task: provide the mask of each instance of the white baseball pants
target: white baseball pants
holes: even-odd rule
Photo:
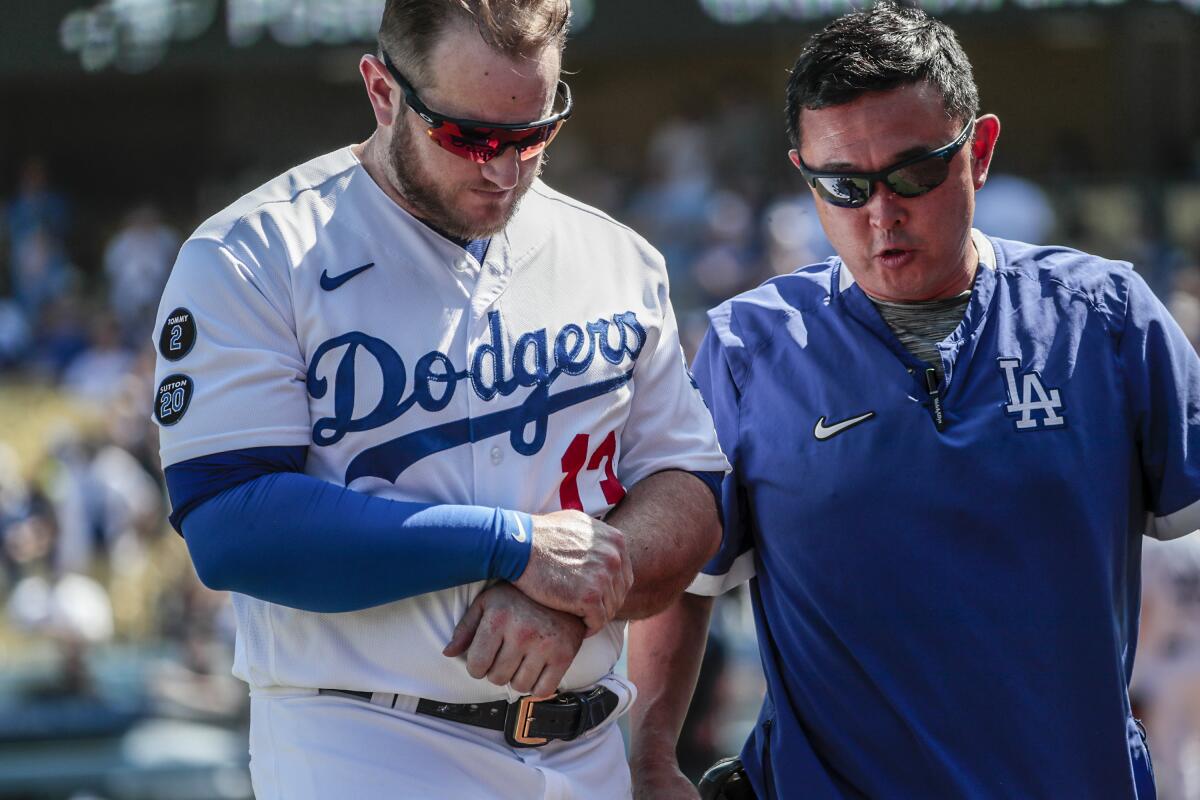
[[[524,800],[605,800],[631,797],[631,780],[617,718],[628,710],[634,691],[626,684],[620,688],[621,705],[603,724],[572,741],[554,741],[542,747],[517,749],[507,746],[503,733],[335,695],[318,695],[315,689],[251,689],[250,768],[256,800],[396,800],[402,798],[429,800],[517,799]]]

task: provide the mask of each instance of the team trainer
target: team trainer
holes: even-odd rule
[[[658,799],[695,796],[673,767],[674,737],[690,691],[713,595],[749,579],[768,691],[758,724],[741,755],[754,790],[760,798],[1141,798],[1154,796],[1144,736],[1131,714],[1127,689],[1137,631],[1141,536],[1172,538],[1193,531],[1200,520],[1200,365],[1186,338],[1132,267],[1066,248],[999,240],[972,229],[975,192],[983,188],[1001,125],[994,115],[981,115],[971,66],[951,30],[925,13],[887,3],[840,18],[810,40],[795,65],[786,91],[792,162],[811,190],[836,257],[771,281],[717,308],[694,369],[734,470],[724,483],[724,546],[683,600],[659,617],[633,626],[629,671],[642,693],[634,720],[635,776],[642,795]]]
[[[251,685],[251,776],[257,798],[610,798],[630,795],[630,779],[616,717],[632,703],[632,686],[613,675],[627,619],[656,612],[682,591],[719,544],[716,492],[726,467],[708,412],[684,367],[662,259],[642,238],[602,213],[551,190],[537,179],[543,152],[572,112],[572,91],[559,77],[569,0],[388,0],[375,54],[361,58],[360,69],[377,126],[368,140],[304,163],[247,195],[203,224],[182,248],[159,309],[156,415],[173,514],[203,581],[232,591],[238,626],[234,673]]]

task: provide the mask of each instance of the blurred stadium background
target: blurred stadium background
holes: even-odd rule
[[[206,216],[295,163],[367,136],[373,122],[355,69],[359,54],[371,49],[383,0],[4,0],[0,28],[0,708],[0,798],[247,798],[245,690],[229,674],[233,632],[227,599],[198,585],[181,540],[168,528],[151,412],[151,328],[157,298],[181,240]],[[806,190],[785,159],[782,110],[786,72],[807,35],[849,7],[844,0],[577,0],[566,60],[578,110],[550,150],[545,180],[633,225],[667,255],[675,304],[689,349],[703,335],[705,308],[770,276],[829,255]],[[992,179],[979,197],[979,227],[992,234],[1075,246],[1135,263],[1197,344],[1200,330],[1200,0],[934,0],[923,5],[955,26],[974,63],[985,109],[1000,114],[1004,127]],[[747,602],[736,594],[723,599],[682,755],[689,771],[737,748],[757,709],[761,680]],[[1135,696],[1148,709],[1163,702],[1163,665],[1187,664],[1200,622],[1200,570],[1169,547],[1159,582],[1186,619],[1143,648],[1148,667]],[[1174,720],[1173,743],[1154,756],[1181,762],[1161,788],[1168,799],[1200,797],[1200,713]]]

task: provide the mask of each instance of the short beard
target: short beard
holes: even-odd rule
[[[412,155],[416,151],[417,143],[412,129],[401,121],[393,127],[392,137],[387,156],[387,167],[395,187],[417,217],[439,231],[452,237],[469,241],[489,237],[504,229],[517,211],[531,183],[515,188],[514,200],[501,221],[487,226],[481,226],[463,216],[447,195],[448,194]],[[534,179],[541,174],[542,165],[539,163]]]

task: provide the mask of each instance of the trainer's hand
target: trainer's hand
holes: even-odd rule
[[[554,694],[582,644],[585,631],[582,621],[574,615],[550,609],[535,602],[510,584],[501,582],[479,593],[456,628],[443,654],[448,657],[457,657],[465,652],[468,673],[478,679],[486,678],[498,686],[510,685],[515,691],[537,697],[548,697]]]
[[[584,620],[589,636],[597,632],[616,616],[633,584],[632,563],[626,549],[623,534],[618,530],[581,512],[572,510],[533,516],[532,550],[525,570],[514,585],[531,598],[544,606],[576,615]]]
[[[653,766],[635,766],[632,770],[634,800],[699,800],[700,796],[698,790],[687,777],[683,775],[675,763],[659,763]]]

